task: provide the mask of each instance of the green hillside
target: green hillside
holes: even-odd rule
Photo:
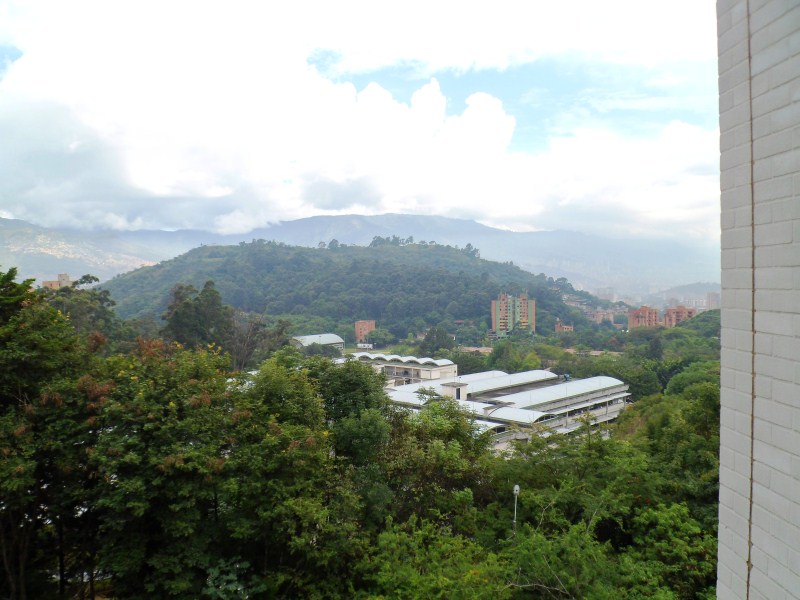
[[[351,322],[358,319],[376,319],[380,325],[398,335],[444,321],[461,319],[489,323],[491,301],[502,291],[514,294],[527,291],[537,302],[537,322],[541,331],[550,331],[556,317],[580,324],[584,317],[561,301],[561,291],[573,291],[568,282],[526,272],[510,263],[498,263],[480,259],[477,250],[470,247],[463,249],[433,244],[395,243],[386,238],[369,247],[348,246],[333,244],[323,248],[298,247],[260,240],[233,246],[203,246],[171,260],[116,277],[104,285],[117,302],[116,313],[125,318],[161,315],[166,307],[170,290],[178,283],[190,284],[199,289],[208,280],[213,280],[224,302],[244,311],[270,315],[293,315],[331,319],[337,322]]]

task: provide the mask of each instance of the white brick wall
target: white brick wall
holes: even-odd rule
[[[717,0],[720,110],[722,265],[722,407],[721,422],[718,599],[726,600],[743,598],[773,600],[800,598],[800,0]]]

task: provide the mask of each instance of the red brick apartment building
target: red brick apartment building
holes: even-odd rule
[[[658,309],[643,306],[638,309],[630,309],[628,315],[628,329],[644,327],[650,327],[663,326],[667,328],[671,328],[686,320],[696,316],[697,312],[697,308],[689,308],[681,305],[676,307],[666,309],[664,315],[663,319],[659,319]]]
[[[655,327],[660,325],[658,310],[647,306],[643,306],[638,309],[630,309],[628,315],[628,329],[631,329],[643,327]]]
[[[360,320],[355,322],[355,339],[357,343],[359,343],[367,341],[367,337],[370,332],[376,329],[376,322],[373,320]]]
[[[678,306],[673,308],[667,308],[664,314],[663,323],[664,327],[669,328],[674,327],[680,323],[697,315],[697,308],[689,308],[682,306]]]

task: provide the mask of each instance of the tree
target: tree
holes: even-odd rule
[[[30,302],[32,298],[32,292],[31,285],[34,279],[27,279],[20,283],[15,282],[17,275],[17,269],[13,267],[4,273],[0,271],[0,324],[5,322],[23,306],[26,302]]]
[[[478,599],[510,598],[513,592],[507,584],[510,576],[510,567],[497,556],[471,541],[429,521],[413,518],[401,525],[391,524],[378,538],[374,554],[368,564],[366,578],[373,583],[372,593],[382,597]]]
[[[74,456],[82,437],[74,434],[73,420],[52,418],[54,414],[65,417],[58,396],[50,392],[51,387],[75,375],[86,359],[86,355],[67,319],[55,309],[31,296],[25,285],[21,288],[2,277],[4,289],[3,320],[0,324],[0,464],[0,546],[7,583],[6,591],[13,600],[26,598],[30,584],[46,580],[44,573],[54,571],[53,564],[31,563],[40,559],[33,542],[40,536],[51,539],[45,531],[48,523],[59,523],[60,510],[67,504],[61,483],[64,468],[74,468],[80,461]],[[48,595],[45,590],[39,587],[39,594]]]
[[[382,328],[376,328],[367,334],[367,340],[377,348],[385,347],[392,343],[395,340],[395,336],[387,330]]]
[[[443,349],[447,350],[455,347],[455,342],[452,335],[447,332],[444,328],[436,326],[429,329],[423,341],[419,347],[420,356],[435,356],[438,351]]]
[[[235,328],[232,309],[222,303],[220,294],[216,289],[213,281],[208,280],[199,293],[191,285],[177,284],[171,292],[171,299],[166,312],[161,318],[167,322],[161,333],[168,339],[192,348],[212,344],[216,344],[227,349],[234,335]]]
[[[99,485],[96,505],[102,536],[99,558],[101,569],[112,577],[114,596],[132,598],[172,597],[195,598],[200,596],[207,569],[216,561],[222,534],[219,518],[219,489],[223,485],[231,407],[227,402],[226,360],[216,352],[180,350],[158,341],[142,342],[135,355],[109,357],[101,372],[83,385],[88,396],[97,385],[105,389],[97,443],[93,454]]]

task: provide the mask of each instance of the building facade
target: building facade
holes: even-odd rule
[[[692,307],[688,308],[684,306],[680,305],[679,306],[665,309],[662,323],[664,327],[669,328],[675,327],[676,325],[697,315],[697,309]]]
[[[517,296],[501,293],[496,300],[491,301],[491,315],[492,329],[498,337],[503,337],[516,328],[528,330],[534,334],[536,330],[536,316],[535,299],[529,298],[526,293]]]
[[[398,385],[415,384],[457,376],[457,365],[448,359],[419,358],[412,356],[402,356],[389,354],[364,352],[356,352],[351,355],[354,360],[371,365],[375,370],[385,375],[389,385]]]
[[[57,280],[52,280],[42,281],[42,286],[43,288],[56,290],[62,287],[67,287],[72,285],[72,281],[68,274],[59,274]]]
[[[717,0],[721,169],[722,285],[720,471],[717,597],[721,600],[786,600],[800,597],[800,3],[796,0]]]
[[[573,332],[575,327],[571,324],[566,324],[562,322],[558,317],[555,324],[555,333],[566,332]]]
[[[376,322],[373,320],[360,320],[355,322],[355,339],[356,343],[362,343],[367,342],[368,334],[372,331],[376,329]]]
[[[643,306],[638,309],[631,309],[628,314],[628,329],[631,329],[643,327],[655,327],[660,325],[658,309]]]

